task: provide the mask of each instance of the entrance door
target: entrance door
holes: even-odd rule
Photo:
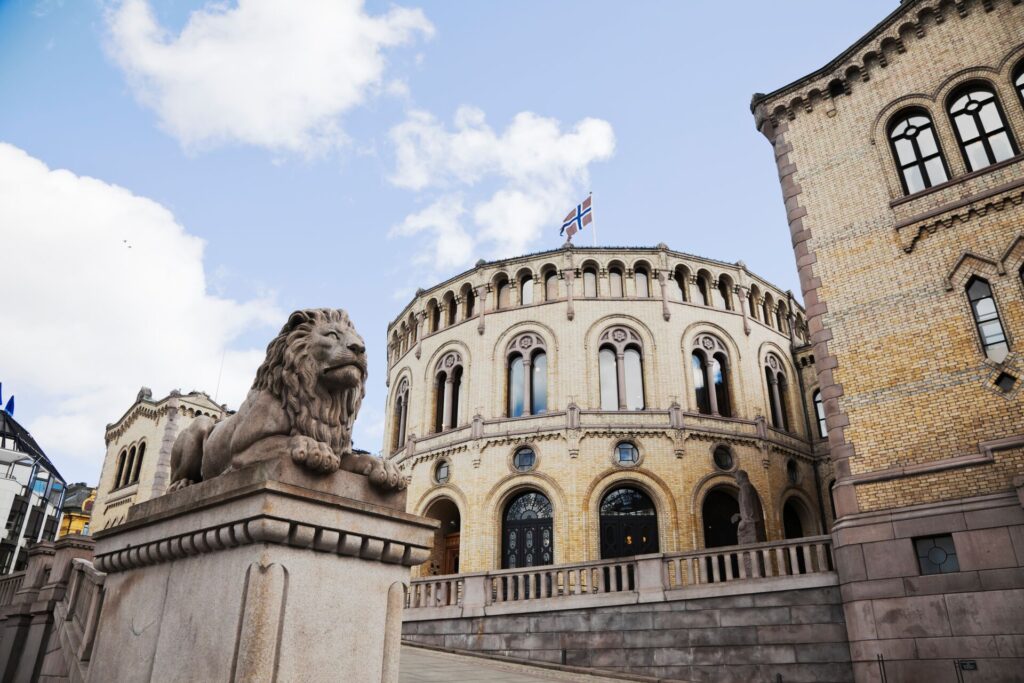
[[[600,509],[601,557],[606,559],[659,552],[657,514],[652,500],[643,492],[638,489],[626,487],[612,490],[602,500]]]
[[[503,526],[502,561],[502,568],[528,567],[553,564],[553,535],[552,508],[549,500],[540,492],[532,491],[520,495],[511,501],[506,509]]]
[[[451,574],[457,574],[459,571],[459,553],[460,533],[453,533],[445,537],[445,549],[443,561],[443,569],[442,573],[446,575]]]

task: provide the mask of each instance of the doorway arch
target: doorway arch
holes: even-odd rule
[[[432,502],[425,512],[424,516],[440,521],[440,528],[435,531],[434,545],[430,556],[428,574],[459,574],[459,562],[461,535],[461,515],[458,507],[454,501],[448,498],[442,497]]]
[[[628,485],[611,489],[601,500],[600,517],[601,559],[608,559],[659,552],[658,524],[656,507],[652,499],[642,490]]]
[[[502,528],[502,568],[527,567],[549,565],[553,563],[554,551],[553,523],[552,505],[547,496],[537,490],[528,490],[515,496],[509,501],[504,510]]]

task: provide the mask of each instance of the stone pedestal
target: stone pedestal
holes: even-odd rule
[[[366,477],[340,471],[328,477],[314,475],[283,458],[235,471],[133,507],[126,524],[96,535],[96,567],[107,573],[104,601],[89,670],[89,681],[344,681],[375,683],[397,681],[402,610],[410,566],[425,561],[437,522],[404,513],[405,493],[385,496],[370,487]]]

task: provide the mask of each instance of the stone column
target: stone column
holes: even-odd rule
[[[421,311],[415,314],[415,323],[417,327],[417,343],[415,351],[415,356],[418,360],[421,356],[422,350],[422,339],[424,335],[424,329],[425,313]]]
[[[398,435],[398,449],[405,447],[408,407],[409,392],[401,397],[401,408],[399,416]]]
[[[616,361],[617,383],[619,410],[626,410],[625,368],[624,370],[624,351],[620,349],[616,351]]]
[[[481,285],[476,288],[478,313],[478,333],[482,335],[485,331],[485,317],[487,305],[487,285]]]
[[[104,600],[89,667],[88,681],[350,681],[390,683],[397,681],[402,610],[410,568],[426,560],[437,522],[405,513],[405,493],[383,494],[370,487],[367,477],[343,471],[326,476],[310,473],[282,455],[134,506],[125,524],[96,534],[96,567],[105,573]]]
[[[782,405],[778,387],[778,382],[776,377],[773,375],[769,377],[769,389],[774,400],[772,405],[773,413],[773,421],[781,429],[784,424],[782,413]]]
[[[713,416],[720,416],[717,400],[717,395],[715,387],[713,364],[715,363],[713,356],[705,355],[706,379],[710,409]]]
[[[532,415],[532,358],[528,355],[523,355],[524,379],[524,415]]]
[[[566,282],[567,294],[567,319],[571,321],[574,319],[574,281],[575,273],[573,269],[569,269],[562,272]]]
[[[444,392],[444,398],[442,418],[442,431],[448,430],[453,425],[451,410],[452,412],[453,387],[454,379],[450,371],[446,376]]]
[[[744,332],[748,337],[751,332],[751,328],[748,315],[749,301],[749,293],[747,289],[743,287],[737,287],[737,295],[739,299],[739,307],[742,315],[743,327]]]

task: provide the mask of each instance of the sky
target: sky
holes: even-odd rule
[[[896,7],[897,0],[680,1],[359,2],[355,0],[280,0],[200,1],[0,0],[0,377],[4,399],[16,395],[15,417],[28,428],[68,481],[97,482],[104,454],[104,426],[119,419],[143,385],[161,397],[172,389],[205,391],[233,409],[241,403],[269,342],[293,309],[326,306],[346,308],[368,345],[371,375],[354,436],[356,446],[379,452],[384,427],[386,327],[416,292],[471,267],[474,262],[560,247],[560,218],[593,191],[595,231],[576,236],[577,245],[652,246],[664,241],[673,249],[746,266],[784,289],[800,292],[770,145],[754,128],[748,105],[753,92],[769,92],[826,64]]]

